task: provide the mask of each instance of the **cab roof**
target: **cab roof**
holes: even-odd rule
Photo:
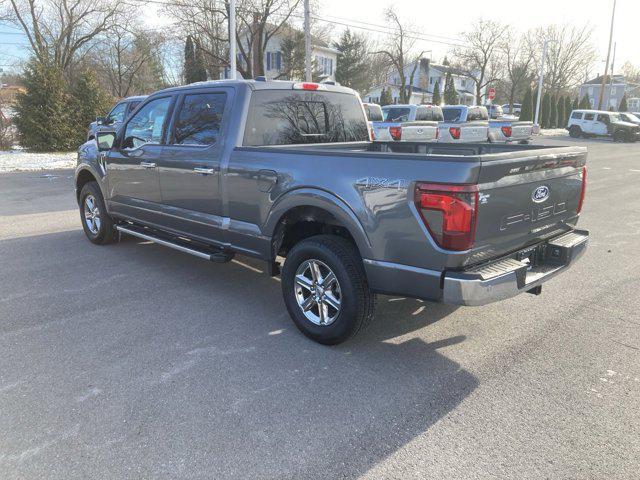
[[[234,80],[226,79],[224,80],[213,80],[193,83],[186,85],[168,88],[154,93],[170,93],[210,87],[244,87],[253,90],[293,90],[295,85],[301,85],[306,83],[315,84],[315,82],[301,82],[285,80],[257,80],[253,79],[249,80],[243,79]],[[322,91],[342,93],[356,94],[355,90],[343,86],[326,83],[317,83]]]

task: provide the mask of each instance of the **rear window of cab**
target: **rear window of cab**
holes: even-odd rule
[[[369,137],[367,122],[359,99],[356,95],[337,92],[284,90],[257,90],[252,93],[242,145],[249,146],[286,145],[316,143],[368,141]]]

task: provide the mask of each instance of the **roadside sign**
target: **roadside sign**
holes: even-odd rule
[[[495,99],[496,94],[496,90],[494,87],[490,87],[488,91],[488,98],[491,100]]]

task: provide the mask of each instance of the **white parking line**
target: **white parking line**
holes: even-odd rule
[[[603,167],[604,170],[611,170],[611,167]]]
[[[640,173],[640,169],[629,169],[629,171],[636,172]]]

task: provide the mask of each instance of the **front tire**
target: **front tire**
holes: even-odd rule
[[[374,316],[375,296],[369,289],[361,257],[353,244],[341,237],[330,235],[320,235],[301,241],[288,252],[282,273],[282,286],[285,305],[295,325],[304,335],[321,344],[330,345],[342,343],[355,335],[369,324]]]
[[[82,225],[86,236],[93,244],[103,245],[112,243],[118,239],[118,233],[115,228],[113,220],[107,212],[104,200],[100,189],[97,183],[94,181],[85,184],[81,191],[79,199],[79,206]]]

